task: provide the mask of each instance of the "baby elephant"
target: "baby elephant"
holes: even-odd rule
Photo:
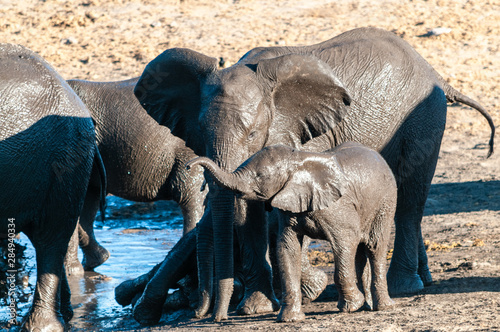
[[[210,159],[200,157],[188,162],[188,167],[202,165],[220,186],[234,191],[244,199],[266,201],[267,205],[280,210],[280,233],[277,254],[283,293],[281,310],[277,321],[299,321],[305,318],[301,308],[300,269],[300,243],[304,235],[317,239],[327,240],[331,243],[335,259],[335,283],[339,292],[338,308],[342,311],[351,312],[361,308],[365,298],[356,282],[361,276],[367,257],[371,263],[372,278],[371,287],[374,309],[379,310],[392,306],[393,302],[388,294],[386,278],[386,253],[391,224],[394,220],[397,197],[396,183],[393,174],[384,159],[375,151],[360,144],[349,142],[322,153],[306,152],[283,146],[273,146],[265,148],[248,159],[232,173],[225,173]]]

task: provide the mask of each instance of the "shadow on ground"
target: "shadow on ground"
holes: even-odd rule
[[[478,181],[476,182],[450,183],[436,184],[431,185],[427,203],[425,208],[424,215],[449,214],[463,212],[473,212],[486,210],[495,211],[500,211],[500,200],[497,198],[500,197],[500,181],[490,181],[488,182]]]
[[[484,292],[482,291],[491,292],[500,292],[500,277],[453,277],[449,279],[442,280],[437,283],[436,282],[429,286],[424,289],[424,294],[448,294],[465,293]]]

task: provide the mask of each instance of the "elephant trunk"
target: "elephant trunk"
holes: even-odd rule
[[[211,186],[209,192],[211,204],[212,223],[213,223],[214,254],[216,283],[215,293],[216,297],[213,317],[214,321],[219,321],[227,319],[228,306],[233,292],[234,274],[233,247],[234,194],[231,190],[235,189],[236,176],[231,173],[225,172],[211,160],[205,157],[199,157],[187,163],[188,168],[197,165],[204,167],[211,175],[220,188]],[[210,269],[205,266],[206,271],[198,271],[202,274],[211,274]],[[200,308],[200,315],[207,311],[205,308]],[[208,283],[207,288],[212,287]],[[208,301],[211,296],[208,294]]]
[[[240,172],[236,172],[230,173],[223,171],[215,162],[208,158],[204,157],[197,157],[186,164],[186,168],[190,168],[196,165],[200,165],[206,169],[217,184],[222,188],[230,190],[234,192],[240,193],[244,192],[244,188],[249,185],[242,179]]]

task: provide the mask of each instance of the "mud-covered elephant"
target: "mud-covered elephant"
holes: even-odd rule
[[[397,200],[396,182],[390,168],[380,154],[358,143],[347,142],[327,151],[320,153],[301,151],[281,145],[269,146],[258,152],[231,173],[224,172],[211,160],[205,157],[199,157],[188,163],[188,167],[202,165],[221,187],[234,191],[241,199],[262,201],[280,211],[277,253],[281,283],[283,291],[279,321],[298,321],[306,318],[301,308],[300,269],[303,236],[329,241],[332,247],[335,261],[334,279],[339,292],[338,308],[345,312],[357,311],[365,302],[365,297],[355,281],[362,276],[367,257],[370,263],[372,272],[371,287],[373,294],[373,309],[380,310],[393,306],[387,290],[386,271],[386,255],[390,230],[393,223]],[[363,285],[369,290],[371,285]]]
[[[184,164],[196,156],[183,140],[171,134],[169,129],[160,125],[149,116],[139,103],[133,92],[138,78],[114,82],[94,82],[68,79],[68,83],[88,108],[94,121],[98,146],[106,169],[107,179],[107,192],[131,201],[150,202],[160,200],[173,200],[178,203],[184,218],[184,234],[192,230],[203,215],[208,187],[203,189],[204,176],[201,167],[187,171]],[[85,270],[92,270],[103,263],[109,256],[109,252],[96,241],[93,230],[93,224],[99,205],[99,191],[88,190],[79,223],[79,234],[75,234],[68,254],[67,265],[81,270],[81,266],[77,259],[77,249],[78,239],[84,255],[82,263]]]
[[[426,199],[434,173],[446,120],[447,102],[461,102],[478,110],[488,121],[491,128],[490,154],[493,150],[494,125],[487,111],[478,103],[454,89],[406,42],[390,32],[374,28],[361,28],[346,32],[332,39],[312,46],[256,48],[250,51],[231,67],[217,71],[217,59],[186,49],[168,49],[148,64],[136,86],[135,93],[144,108],[160,123],[170,128],[173,134],[185,139],[198,155],[207,156],[225,171],[232,171],[254,153],[268,145],[283,144],[300,149],[321,152],[347,141],[357,141],[381,153],[395,174],[398,190],[394,252],[388,274],[389,289],[392,294],[416,292],[431,282],[420,226]],[[270,270],[266,255],[264,204],[260,202],[246,202],[235,198],[233,193],[210,183],[209,199],[212,210],[215,249],[216,301],[214,320],[226,319],[233,278],[233,224],[240,242],[247,282],[246,295],[239,307],[240,315],[277,309],[277,303],[272,291]]]
[[[212,281],[210,277],[206,275],[206,264],[196,257],[205,257],[203,252],[197,250],[207,250],[204,241],[199,239],[212,234],[211,225],[211,214],[209,208],[193,231],[184,234],[169,252],[163,261],[146,273],[135,278],[122,282],[115,290],[115,301],[124,306],[133,304],[133,317],[140,323],[144,325],[157,324],[161,317],[164,308],[178,308],[187,304],[192,305],[196,303],[196,295],[202,295],[198,300],[199,305],[195,312],[195,317],[203,317],[208,310],[204,302],[203,291],[208,289]],[[316,299],[327,286],[328,278],[325,272],[312,266],[309,261],[307,250],[301,251],[300,282],[303,303],[307,303]],[[235,275],[235,291],[232,295],[232,303],[238,303],[243,297],[245,280],[242,274],[242,261],[238,254],[234,257]],[[270,247],[276,248],[278,228],[278,217],[270,217],[269,227]],[[276,250],[270,249],[270,256],[273,266],[275,291],[281,289],[277,267]],[[198,284],[193,276],[198,266]],[[237,240],[234,248],[240,247]],[[179,289],[172,293],[168,290]],[[304,240],[309,242],[309,237]]]
[[[96,175],[97,183],[90,184],[105,190],[105,173],[95,142],[95,132],[90,113],[75,93],[47,62],[35,53],[19,45],[0,44],[0,233],[10,236],[17,232],[25,232],[36,250],[37,281],[32,306],[23,323],[23,331],[63,331],[65,323],[71,319],[73,312],[70,301],[70,292],[63,264],[69,241],[75,229],[92,173]]]

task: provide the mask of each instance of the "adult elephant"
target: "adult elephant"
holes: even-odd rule
[[[158,122],[169,127],[174,134],[184,138],[197,154],[207,156],[225,171],[232,171],[251,155],[265,146],[281,144],[312,151],[323,151],[346,141],[356,141],[381,152],[396,176],[398,187],[395,248],[388,274],[389,289],[392,294],[417,292],[431,282],[420,226],[425,202],[435,169],[446,119],[447,102],[461,102],[478,110],[486,117],[491,127],[490,154],[493,150],[494,125],[486,110],[479,104],[454,89],[407,43],[390,32],[374,28],[361,28],[346,32],[330,40],[312,46],[256,48],[247,53],[237,64],[222,70],[216,70],[217,59],[186,49],[169,49],[148,64],[134,91],[142,105]],[[214,320],[226,318],[232,283],[232,248],[233,224],[236,225],[246,269],[247,286],[246,295],[239,307],[239,313],[253,313],[277,308],[271,285],[271,273],[266,258],[264,204],[243,202],[231,193],[211,183],[209,196],[212,209],[215,249],[215,271],[218,282]],[[205,145],[195,144],[202,137]]]
[[[128,200],[144,202],[151,202],[161,200],[172,200],[179,204],[183,217],[184,235],[193,229],[204,213],[206,195],[209,188],[202,190],[204,180],[202,167],[188,170],[184,167],[185,163],[196,156],[183,140],[171,134],[169,129],[160,125],[149,116],[139,103],[133,93],[138,77],[124,81],[110,82],[94,82],[78,80],[68,80],[68,83],[88,108],[94,121],[98,147],[106,169],[107,181],[107,192]],[[93,224],[99,205],[99,191],[89,189],[79,222],[79,234],[75,234],[68,253],[66,269],[83,270],[77,259],[78,236],[84,256],[82,263],[85,270],[92,270],[103,263],[109,256],[109,252],[97,242],[93,230]]]
[[[69,321],[73,314],[70,299],[70,292],[63,264],[69,240],[75,229],[92,173],[99,174],[97,183],[91,185],[104,187],[104,169],[95,142],[95,133],[91,117],[86,107],[67,84],[48,63],[35,53],[19,45],[0,44],[0,232],[12,238],[15,233],[22,231],[27,235],[36,250],[37,280],[32,306],[23,323],[23,331],[63,331],[65,322]]]

